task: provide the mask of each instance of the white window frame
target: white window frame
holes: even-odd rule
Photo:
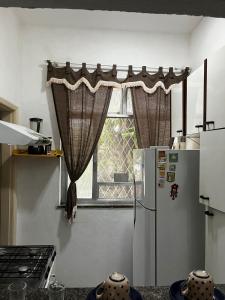
[[[93,175],[92,194],[92,198],[84,198],[78,199],[78,207],[117,207],[121,208],[128,207],[133,207],[134,203],[134,199],[99,199],[97,196],[97,189],[98,191],[97,182],[97,161],[96,163],[97,155],[96,149],[93,155]],[[65,164],[64,158],[61,158],[60,168],[61,188],[61,197],[59,207],[65,206],[66,200],[67,191],[68,183],[68,175],[67,170]],[[107,114],[107,118],[133,118],[133,114],[127,114],[127,96],[124,92],[122,96],[121,107],[121,113],[114,114],[110,113]],[[134,184],[129,182],[128,184]]]

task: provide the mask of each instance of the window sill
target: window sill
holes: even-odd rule
[[[82,203],[79,202],[77,206],[79,207],[77,208],[133,208],[134,204],[133,201],[127,201],[127,203],[124,201],[104,201],[89,201],[91,200],[87,201],[89,202],[85,201]],[[65,204],[62,204],[55,207],[58,209],[63,209],[65,208]]]

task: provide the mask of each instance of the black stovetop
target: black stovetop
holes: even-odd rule
[[[0,246],[0,285],[4,286],[16,281],[25,281],[29,287],[35,288],[40,287],[44,287],[50,271],[53,262],[55,258],[56,254],[55,246],[51,245],[29,245],[25,246]]]

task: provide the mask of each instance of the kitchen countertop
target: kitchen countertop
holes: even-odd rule
[[[142,295],[144,300],[169,300],[169,288],[167,287],[138,287],[137,289]],[[85,300],[87,296],[88,293],[90,292],[91,288],[67,288],[65,294],[65,300]],[[39,289],[35,290],[29,290],[27,294],[27,299],[30,300],[48,300],[48,290],[46,289]],[[8,294],[6,289],[0,289],[0,300],[8,300]],[[225,284],[223,285],[216,285],[217,289],[218,287],[225,295]]]

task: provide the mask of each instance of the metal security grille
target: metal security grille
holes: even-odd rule
[[[79,201],[79,204],[85,204],[95,205],[97,202],[102,205],[104,203],[116,205],[127,204],[132,204],[129,200],[133,200],[133,164],[132,157],[133,149],[137,147],[137,143],[133,115],[132,99],[130,90],[115,89],[113,91],[108,112],[108,116],[105,122],[103,130],[97,146],[91,160],[82,176],[77,182],[77,193]],[[66,166],[65,168],[67,188],[70,182],[70,181],[67,175]],[[66,199],[66,192],[63,198]]]
[[[97,153],[97,174],[96,199],[127,199],[133,199],[133,189],[132,166],[132,152],[134,148],[137,148],[137,144],[134,126],[134,121],[132,117],[114,117],[112,118],[107,118],[98,144]]]

